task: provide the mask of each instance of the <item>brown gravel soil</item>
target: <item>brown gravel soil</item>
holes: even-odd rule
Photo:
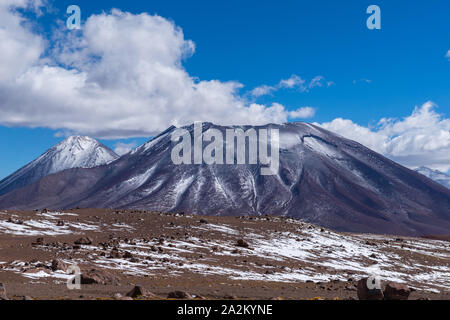
[[[444,238],[410,238],[382,235],[339,233],[296,220],[271,217],[203,217],[181,214],[167,214],[143,211],[75,209],[61,212],[43,211],[24,212],[0,211],[0,283],[4,284],[9,299],[22,299],[26,297],[38,300],[83,299],[123,299],[137,285],[142,286],[150,295],[134,299],[167,299],[170,292],[183,291],[194,299],[279,299],[290,300],[313,299],[357,299],[356,287],[359,279],[372,275],[378,275],[384,282],[393,281],[405,283],[414,290],[408,299],[450,299],[450,243]],[[81,271],[81,290],[69,290],[66,282],[74,276],[66,273],[68,267],[78,267]]]

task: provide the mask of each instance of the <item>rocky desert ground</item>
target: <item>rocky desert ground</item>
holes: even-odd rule
[[[144,211],[85,209],[76,209],[59,212],[46,210],[24,212],[0,211],[0,284],[0,294],[11,299],[55,300],[70,299],[168,299],[172,298],[213,299],[283,299],[290,300],[313,299],[358,299],[358,281],[370,276],[378,276],[385,285],[395,281],[396,286],[408,285],[409,299],[450,300],[450,242],[445,237],[413,238],[384,235],[339,233],[293,219],[267,216],[255,217],[202,217],[179,213],[170,214]],[[66,272],[76,266],[81,269],[81,290],[69,290],[66,283],[75,276]]]

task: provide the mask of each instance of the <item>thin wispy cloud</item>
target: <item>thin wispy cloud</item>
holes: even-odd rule
[[[282,88],[288,88],[292,89],[293,88],[297,88],[302,91],[305,87],[305,82],[307,82],[300,77],[296,75],[292,75],[290,78],[281,80],[280,82],[275,88],[279,89]]]
[[[353,79],[353,83],[354,85],[359,84],[368,84],[372,83],[372,80],[363,78],[364,79],[354,80]]]
[[[326,81],[325,77],[321,76],[317,76],[309,81],[303,79],[299,76],[294,74],[290,78],[286,79],[282,79],[278,84],[273,86],[265,85],[260,86],[255,88],[251,91],[251,95],[256,98],[266,95],[270,95],[282,89],[294,89],[301,92],[307,92],[312,89],[316,87],[329,87],[336,84],[332,81]]]

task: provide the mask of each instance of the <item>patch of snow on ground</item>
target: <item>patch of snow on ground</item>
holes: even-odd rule
[[[57,212],[48,212],[46,213],[38,213],[37,216],[42,216],[51,219],[57,219],[64,216],[78,216],[78,214],[71,213]]]
[[[23,222],[23,224],[19,224],[6,221],[0,221],[0,233],[13,235],[20,236],[38,236],[42,235],[51,236],[63,235],[77,233],[77,231],[70,230],[70,228],[75,229],[79,231],[95,231],[99,229],[97,225],[82,223],[73,223],[67,222],[62,226],[57,226],[54,220],[50,221],[46,220],[28,220]]]
[[[340,158],[341,156],[337,150],[337,149],[332,146],[313,137],[305,137],[304,140],[304,144],[314,151],[321,154],[331,158]]]

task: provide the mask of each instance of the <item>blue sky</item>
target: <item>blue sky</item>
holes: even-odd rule
[[[214,80],[238,82],[244,86],[237,91],[240,97],[262,105],[281,104],[289,111],[308,106],[316,109],[313,117],[298,120],[328,124],[337,118],[349,119],[354,124],[371,130],[384,117],[402,119],[411,115],[415,107],[431,101],[435,104],[434,111],[441,116],[437,123],[442,126],[443,138],[448,129],[446,120],[450,113],[450,60],[445,57],[450,48],[450,25],[448,17],[450,6],[449,1],[298,1],[190,1],[122,1],[118,0],[98,1],[49,1],[51,7],[43,8],[39,16],[22,9],[15,15],[22,14],[33,25],[30,30],[46,41],[49,48],[53,45],[55,32],[67,18],[66,7],[76,3],[81,9],[83,26],[90,15],[108,14],[113,7],[125,12],[156,14],[172,22],[183,30],[184,39],[195,42],[195,52],[181,62],[189,76],[206,81]],[[0,115],[0,146],[8,156],[0,157],[0,177],[4,177],[33,159],[63,138],[60,133],[72,129],[67,127],[48,129],[43,121],[41,129],[35,123],[27,125],[28,121],[16,122],[4,121]],[[296,88],[281,88],[261,97],[251,97],[250,90],[263,85],[276,87],[282,79],[289,79],[293,74],[305,80],[306,85],[316,76],[324,77],[324,84],[307,90]],[[366,26],[366,8],[373,3],[381,7],[382,30],[369,30]],[[148,139],[135,134],[120,140],[98,134],[102,142],[113,148],[120,142],[139,144]],[[445,171],[449,170],[439,157],[439,164],[430,160],[430,164]],[[392,129],[389,134],[391,140],[404,133]],[[441,155],[449,145],[445,144],[437,152]],[[406,156],[406,152],[395,154],[391,158]],[[344,135],[353,135],[340,127]],[[95,135],[88,130],[78,133]]]

